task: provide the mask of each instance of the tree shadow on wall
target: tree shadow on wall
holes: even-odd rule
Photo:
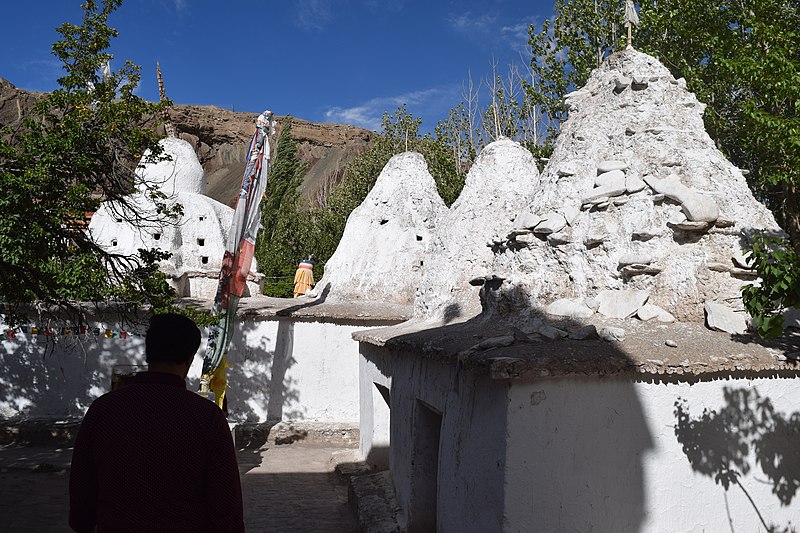
[[[679,398],[675,403],[675,414],[677,421],[675,433],[693,470],[712,478],[727,491],[733,484],[740,488],[753,506],[763,525],[769,531],[780,531],[776,525],[768,525],[739,478],[749,473],[753,467],[750,463],[751,454],[755,456],[755,462],[769,479],[773,492],[783,506],[790,506],[800,487],[800,411],[787,415],[776,411],[770,399],[761,397],[756,389],[724,387],[723,391],[726,405],[717,411],[705,409],[699,417],[694,418],[690,415],[686,399]]]
[[[239,422],[252,423],[266,423],[269,427],[285,419],[302,419],[305,413],[297,407],[290,408],[299,404],[300,396],[296,380],[287,375],[290,368],[296,364],[296,360],[292,356],[294,344],[294,322],[290,319],[279,319],[274,337],[262,334],[264,322],[242,320],[228,354],[230,366],[228,373],[229,408],[230,418]]]
[[[140,330],[135,337],[129,332],[125,338],[105,338],[103,334],[97,335],[89,327],[89,332],[77,334],[77,327],[73,328],[69,322],[52,322],[50,328],[58,334],[47,335],[18,332],[13,339],[5,339],[0,345],[0,419],[4,418],[11,423],[33,419],[80,419],[93,400],[110,389],[112,368],[116,365],[144,365],[144,347]],[[63,327],[69,327],[75,333],[63,333]]]

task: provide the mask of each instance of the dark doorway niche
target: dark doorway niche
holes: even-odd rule
[[[408,533],[432,532],[437,530],[438,488],[438,473],[442,416],[440,412],[421,400],[417,400],[415,407],[414,440],[413,444],[411,500]]]

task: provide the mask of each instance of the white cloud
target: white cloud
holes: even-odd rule
[[[495,24],[496,20],[496,16],[486,13],[479,15],[475,15],[470,11],[459,14],[450,14],[447,20],[448,25],[455,30],[460,32],[477,33],[484,33],[490,31]]]
[[[531,20],[517,23],[513,25],[503,26],[500,30],[502,37],[509,45],[512,49],[520,53],[525,53],[528,49],[528,41],[529,37],[528,32],[528,28],[535,21]]]
[[[322,30],[332,17],[331,6],[331,0],[296,0],[296,11],[295,24],[304,29],[310,31],[318,31]]]
[[[510,22],[500,21],[497,16],[491,13],[485,13],[478,15],[471,11],[458,14],[450,14],[446,21],[449,27],[457,32],[473,38],[478,39],[485,43],[493,43],[507,46],[519,53],[525,53],[528,47],[528,27],[538,18],[533,16]]]
[[[407,111],[417,116],[422,117],[437,115],[455,105],[459,89],[458,87],[440,87],[406,93],[399,95],[374,98],[360,104],[350,107],[333,106],[324,112],[324,117],[326,121],[360,126],[364,128],[377,131],[381,130],[381,120],[384,112],[391,113],[399,106],[406,104]]]
[[[174,8],[175,6],[176,11],[180,12],[187,8],[188,4],[187,5],[187,0],[173,0]]]

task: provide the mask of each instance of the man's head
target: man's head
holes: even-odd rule
[[[172,313],[165,313],[152,316],[146,338],[146,359],[149,364],[160,363],[167,363],[178,364],[191,362],[201,343],[201,334],[195,323],[187,317]]]

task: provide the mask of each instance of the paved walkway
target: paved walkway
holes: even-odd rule
[[[334,473],[336,463],[356,460],[356,450],[324,447],[296,443],[291,445],[273,446],[259,450],[243,450],[238,453],[244,499],[246,529],[249,533],[272,532],[348,533],[357,531],[357,523],[347,503],[347,487],[344,480]],[[67,533],[71,531],[66,524],[68,509],[68,470],[72,450],[52,447],[0,447],[0,530],[11,533]]]

